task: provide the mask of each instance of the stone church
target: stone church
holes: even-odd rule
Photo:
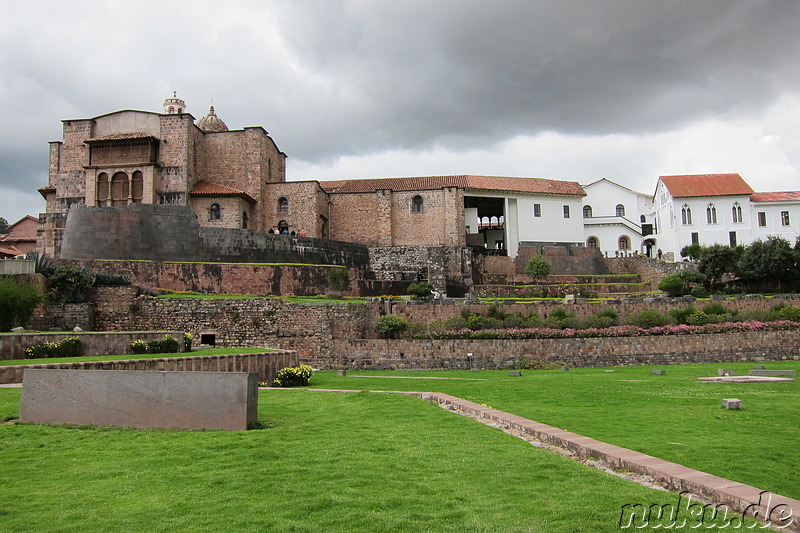
[[[262,126],[230,130],[211,107],[207,115],[195,122],[183,100],[174,95],[163,102],[163,113],[123,110],[92,118],[63,121],[63,140],[50,143],[49,184],[38,190],[47,201],[46,213],[40,217],[39,248],[58,258],[71,207],[112,208],[141,204],[189,207],[201,227],[251,230],[260,234],[276,233],[378,246],[483,246],[515,257],[520,247],[551,245],[578,247],[584,243],[581,209],[585,190],[576,182],[523,178],[460,175],[327,181],[286,181],[286,156]]]

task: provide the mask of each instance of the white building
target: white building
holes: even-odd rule
[[[659,178],[653,199],[656,229],[656,244],[664,253],[668,259],[680,260],[680,251],[683,247],[694,244],[706,246],[717,244],[734,246],[744,245],[773,236],[783,237],[793,244],[800,235],[800,192],[777,192],[755,193],[739,174],[718,174],[663,176]]]
[[[598,248],[608,257],[635,252],[653,257],[656,253],[655,242],[652,236],[654,232],[652,196],[634,191],[606,179],[601,180],[583,186],[587,195],[583,200],[582,214],[584,230],[584,242],[587,247]]]

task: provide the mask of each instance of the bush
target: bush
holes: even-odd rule
[[[270,386],[277,387],[307,386],[311,377],[313,374],[313,368],[308,365],[301,365],[297,367],[287,367],[280,370],[278,372],[275,379],[271,382]]]
[[[404,318],[393,314],[390,314],[379,317],[376,322],[376,330],[387,338],[391,339],[396,338],[399,334],[408,329],[408,323]]]
[[[193,339],[193,335],[189,333],[184,333],[184,351],[188,353],[189,352],[191,352],[192,348]]]
[[[51,300],[61,305],[73,303],[81,303],[87,301],[94,283],[94,276],[85,268],[78,268],[71,266],[62,266],[57,268],[49,278]]]
[[[26,358],[47,358],[70,357],[78,357],[82,355],[82,341],[77,337],[68,337],[54,343],[46,342],[31,346],[25,350]]]
[[[0,280],[0,331],[8,331],[12,328],[18,326],[26,326],[35,308],[42,301],[42,295],[35,286],[28,284],[17,284],[9,278]]]
[[[148,343],[143,340],[139,339],[133,341],[130,346],[131,350],[135,354],[143,354],[148,353],[149,349]]]
[[[41,253],[38,251],[34,250],[29,252],[24,257],[29,260],[34,260],[35,272],[43,275],[47,277],[51,276],[56,270],[55,263],[52,257],[45,253]]]
[[[703,308],[703,312],[707,315],[724,315],[728,313],[725,308],[722,304],[716,303],[711,303]]]
[[[166,335],[158,340],[148,342],[148,352],[153,354],[170,353],[178,353],[180,344],[179,341],[170,335]]]
[[[432,291],[434,291],[433,285],[429,282],[414,282],[408,285],[407,292],[410,294],[416,299],[421,300],[427,300],[432,298]]]
[[[787,320],[795,322],[800,322],[800,308],[796,307],[792,307],[786,306],[777,311],[778,317],[783,320]]]
[[[686,325],[694,325],[694,326],[707,324],[709,321],[709,317],[702,310],[696,310],[688,316],[686,320]]]
[[[681,295],[683,291],[684,283],[679,275],[667,275],[659,283],[657,288],[661,291],[666,292],[669,296],[676,297]]]
[[[663,326],[667,324],[669,320],[667,317],[655,310],[651,309],[645,309],[639,313],[628,316],[627,322],[632,325],[645,329]]]
[[[690,293],[693,297],[698,298],[709,298],[709,292],[707,288],[701,285],[697,285],[691,289]]]
[[[350,283],[348,268],[331,268],[328,272],[328,282],[333,291],[340,292],[348,291]]]

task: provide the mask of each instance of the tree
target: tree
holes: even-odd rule
[[[424,281],[422,282],[414,282],[410,284],[407,289],[408,293],[412,295],[414,299],[423,300],[427,300],[431,299],[433,295],[434,287],[430,282]]]
[[[0,280],[0,331],[9,331],[12,327],[19,326],[26,326],[35,308],[42,301],[42,296],[38,289],[32,285],[28,284],[18,284],[9,278]]]
[[[550,273],[553,264],[546,258],[540,255],[535,255],[528,260],[525,267],[525,273],[533,279],[538,285],[538,281],[547,277]]]
[[[716,244],[711,246],[703,248],[700,254],[701,259],[698,268],[699,272],[707,276],[709,283],[709,289],[713,294],[716,284],[722,279],[725,274],[734,273],[736,269],[737,262],[739,258],[737,250],[729,246]]]
[[[681,257],[688,258],[694,261],[698,261],[702,258],[702,254],[703,248],[700,244],[691,244],[693,245],[684,246],[680,251]]]
[[[681,295],[683,291],[684,283],[683,279],[678,275],[668,275],[661,279],[658,285],[658,289],[667,293],[669,296],[676,297]]]
[[[776,290],[781,290],[782,282],[792,277],[797,271],[800,254],[794,250],[786,239],[775,236],[769,236],[766,241],[758,240],[754,242],[746,249],[738,263],[738,271],[741,278],[746,281],[770,288],[774,280]]]
[[[328,274],[328,282],[330,286],[334,291],[343,292],[349,289],[350,282],[348,268],[330,268]]]
[[[402,332],[408,329],[408,323],[404,318],[393,314],[388,314],[378,318],[376,322],[376,330],[382,334],[387,338],[392,339],[396,338]]]
[[[0,234],[7,234],[10,228],[9,224],[5,218],[0,217]]]

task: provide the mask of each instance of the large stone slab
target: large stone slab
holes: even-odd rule
[[[115,371],[40,369],[27,369],[24,374],[20,418],[22,422],[152,428],[245,430],[257,422],[258,374],[239,372],[166,372],[125,370]]]
[[[756,369],[754,370],[750,370],[749,373],[752,376],[777,377],[786,376],[792,377],[796,376],[796,370],[776,370]]]

